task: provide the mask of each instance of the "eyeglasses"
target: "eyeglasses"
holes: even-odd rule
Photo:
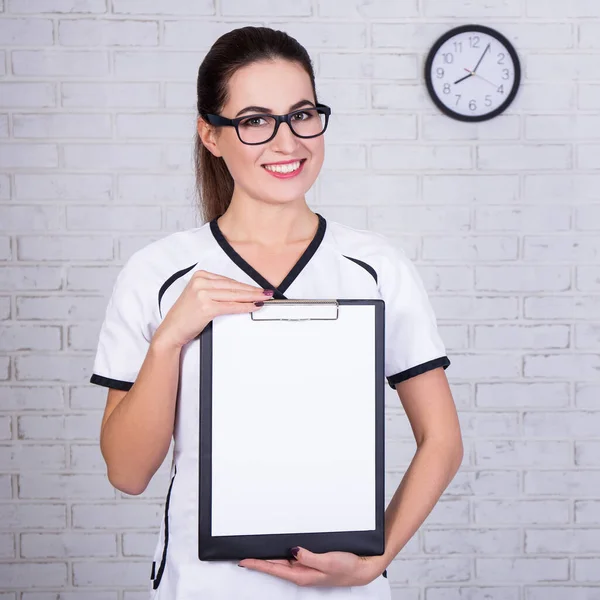
[[[317,104],[315,108],[311,107],[299,109],[285,115],[263,114],[255,114],[232,119],[225,118],[219,115],[205,113],[201,116],[211,124],[219,126],[231,126],[235,127],[238,137],[242,143],[249,145],[257,145],[266,143],[275,137],[279,128],[280,124],[284,122],[288,124],[293,134],[301,138],[312,138],[322,135],[326,130],[331,112],[331,108],[322,104]]]

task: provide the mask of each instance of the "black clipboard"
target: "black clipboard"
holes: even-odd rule
[[[334,300],[269,300],[261,310],[248,314],[219,316],[200,333],[199,459],[198,554],[199,560],[239,560],[245,558],[290,558],[289,548],[300,545],[314,552],[345,551],[365,556],[384,553],[384,378],[385,302],[380,299],[338,299]],[[303,452],[297,452],[281,437],[294,438],[296,423],[303,426],[304,451],[314,450],[312,470],[299,461]],[[301,475],[291,499],[306,494],[299,506],[278,496],[285,483],[294,487],[299,471]],[[311,396],[320,416],[311,428],[307,415],[311,409],[306,399],[308,389],[316,390]],[[327,469],[325,457],[337,468],[325,478],[318,468]],[[342,504],[334,498],[340,487],[350,491]],[[304,524],[291,531],[286,519],[299,519]],[[287,384],[273,389],[275,377],[286,378]],[[334,431],[341,441],[337,446],[327,444]],[[345,356],[344,362],[330,358],[334,349]],[[313,361],[311,373],[303,372],[302,360],[309,364]],[[295,468],[274,468],[295,459]],[[350,439],[350,424],[362,433]],[[257,396],[259,384],[271,391]],[[236,451],[229,449],[242,439],[246,440]],[[276,447],[265,445],[270,435]],[[259,487],[247,485],[253,481],[263,482]],[[274,376],[272,362],[280,365]],[[247,505],[253,495],[254,510]],[[336,526],[330,529],[327,524],[336,521]],[[322,398],[314,395],[324,389]],[[319,352],[327,361],[318,360]],[[351,527],[355,519],[359,527]]]

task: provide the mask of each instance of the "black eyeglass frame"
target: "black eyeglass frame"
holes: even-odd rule
[[[218,126],[231,126],[235,127],[238,138],[241,142],[247,145],[260,145],[268,142],[274,138],[278,131],[280,124],[284,122],[288,124],[293,134],[302,139],[307,139],[316,137],[323,135],[328,125],[331,108],[323,104],[317,104],[314,106],[308,106],[294,111],[284,115],[278,115],[267,113],[259,113],[247,115],[232,119],[229,119],[216,114],[202,113],[201,115],[208,123]],[[275,125],[274,130],[271,136],[266,140],[262,142],[246,142],[241,138],[238,126],[242,121],[257,117],[270,117],[275,119]],[[325,121],[323,129],[320,133],[308,136],[302,136],[295,132],[291,124],[290,119],[293,115],[304,112],[308,109],[316,109],[325,115]]]

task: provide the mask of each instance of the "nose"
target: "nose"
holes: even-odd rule
[[[276,135],[271,142],[274,150],[278,150],[285,154],[289,154],[294,151],[298,143],[298,138],[293,133],[288,123],[280,123],[280,125]]]

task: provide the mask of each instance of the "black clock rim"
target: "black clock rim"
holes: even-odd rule
[[[487,26],[476,24],[469,24],[456,27],[446,32],[438,38],[429,51],[425,64],[424,73],[427,90],[434,104],[446,115],[457,120],[469,122],[478,122],[492,119],[505,111],[515,98],[521,83],[521,67],[519,57],[513,44],[501,33],[497,30]],[[514,84],[504,102],[490,113],[474,116],[464,115],[448,108],[437,96],[434,89],[431,74],[432,63],[437,52],[447,40],[457,35],[469,31],[484,33],[496,39],[505,46],[513,62],[515,73]]]

